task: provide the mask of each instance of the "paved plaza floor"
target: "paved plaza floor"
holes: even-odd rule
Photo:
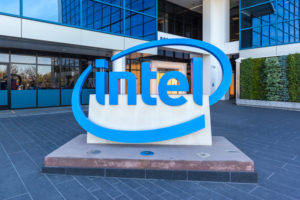
[[[222,200],[233,199],[244,200],[248,199],[287,200],[291,199],[300,200],[300,112],[235,106],[232,102],[220,102],[211,108],[213,136],[224,136],[255,161],[255,166],[259,176],[259,184],[243,184],[157,180],[127,179],[77,176],[53,175],[40,174],[44,156],[76,136],[84,132],[75,121],[71,112],[70,108],[51,108],[31,110],[0,111],[0,199],[26,200],[31,199],[41,200],[54,199],[64,199],[77,200],[94,199],[109,200],[113,199],[122,200],[131,199],[142,200],[146,199],[161,200],[166,199],[175,200],[180,199],[199,200],[218,199]]]

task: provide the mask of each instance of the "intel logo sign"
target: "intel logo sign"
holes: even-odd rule
[[[95,123],[86,117],[81,108],[80,101],[80,96],[82,88],[86,79],[92,71],[92,67],[90,65],[82,74],[79,78],[74,88],[72,98],[72,107],[74,115],[78,123],[88,132],[100,138],[116,142],[127,143],[148,143],[169,140],[188,135],[205,128],[205,117],[202,113],[197,117],[185,122],[166,127],[149,129],[150,130],[119,130],[117,123],[115,128],[109,128]],[[223,79],[218,89],[209,98],[209,104],[212,105],[219,101],[226,93],[230,86],[232,79],[232,71],[231,64],[226,55],[218,48],[208,43],[196,40],[188,39],[168,39],[150,42],[133,47],[122,52],[112,57],[110,61],[113,61],[139,51],[157,47],[178,45],[198,48],[206,51],[214,56],[219,62],[222,68],[223,74]],[[130,72],[109,72],[109,102],[105,102],[105,82],[106,72],[96,72],[96,101],[101,105],[118,106],[119,102],[118,93],[118,80],[123,79],[127,80],[128,89],[127,102],[129,106],[136,106],[137,102],[136,79],[135,75]],[[185,75],[177,71],[171,71],[164,74],[159,81],[158,86],[159,98],[165,105],[173,108],[177,106],[181,106],[187,103],[187,99],[182,95],[169,95],[168,92],[189,92],[189,84]],[[158,78],[156,72],[151,71],[150,63],[142,63],[141,71],[142,91],[141,97],[144,104],[152,106],[157,106],[157,98],[150,95],[150,80]],[[193,100],[195,104],[203,106],[203,71],[202,58],[192,58],[193,70]],[[106,60],[98,60],[96,67],[107,68],[108,64]],[[176,79],[180,85],[167,85],[171,79]]]

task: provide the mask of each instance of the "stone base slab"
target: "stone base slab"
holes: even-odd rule
[[[86,135],[83,134],[76,137],[45,157],[45,164],[42,171],[45,173],[58,173],[74,175],[102,176],[109,177],[138,178],[189,180],[213,181],[230,182],[257,182],[257,175],[254,169],[254,162],[225,138],[223,137],[213,137],[213,146],[181,146],[159,145],[127,145],[105,144],[86,144]],[[147,156],[141,154],[145,151],[154,153]]]
[[[240,99],[236,99],[236,104],[239,106],[248,106],[265,108],[278,109],[289,110],[296,111],[300,111],[300,103],[292,102],[286,102],[272,101],[254,100]]]

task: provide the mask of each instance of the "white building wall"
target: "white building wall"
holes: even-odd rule
[[[14,37],[20,39],[30,39],[38,41],[51,42],[64,44],[77,45],[85,47],[90,47],[102,49],[122,51],[133,46],[147,42],[143,40],[131,38],[115,35],[92,31],[76,28],[60,25],[42,22],[14,17],[10,16],[0,15],[0,36]],[[157,55],[157,49],[151,49],[142,52]]]
[[[240,52],[240,56],[242,59],[251,58],[274,57],[272,56],[282,56],[295,53],[299,53],[300,51],[300,44],[298,43],[294,43],[296,44],[290,44],[282,45],[267,47],[244,50],[241,50]]]

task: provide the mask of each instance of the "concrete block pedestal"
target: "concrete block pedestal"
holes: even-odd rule
[[[47,173],[96,176],[130,178],[157,179],[165,179],[203,181],[234,182],[249,182],[253,183],[257,182],[257,174],[254,169],[254,162],[224,137],[213,137],[213,146],[161,145],[138,145],[104,144],[86,144],[86,135],[83,134],[76,137],[67,143],[45,157],[45,164],[41,171]]]

